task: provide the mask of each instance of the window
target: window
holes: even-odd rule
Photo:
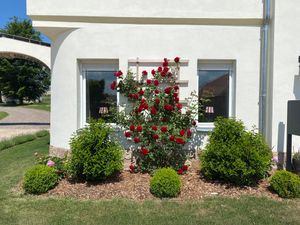
[[[108,122],[114,122],[112,114],[115,109],[116,111],[117,103],[117,93],[110,88],[112,81],[115,80],[114,74],[118,69],[118,65],[112,64],[101,64],[97,65],[83,65],[82,80],[82,125],[89,122],[92,119],[99,119],[101,118]]]
[[[231,64],[212,64],[199,64],[198,75],[199,101],[203,106],[203,115],[199,114],[199,122],[206,123],[213,123],[216,118],[220,116],[227,118],[233,116],[231,108],[232,108],[232,68]]]

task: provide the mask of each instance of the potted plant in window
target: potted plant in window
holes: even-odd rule
[[[294,153],[293,160],[293,165],[294,169],[296,172],[300,172],[300,152],[299,152],[295,154]]]

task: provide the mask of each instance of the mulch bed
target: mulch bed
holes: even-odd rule
[[[141,200],[156,199],[149,191],[150,175],[146,174],[135,174],[128,171],[124,171],[116,178],[100,183],[74,182],[64,179],[58,184],[56,188],[45,194],[47,196],[72,197],[82,199],[104,199],[123,198],[135,200]],[[269,191],[269,184],[267,180],[263,180],[256,187],[240,187],[232,186],[218,182],[210,182],[201,177],[198,170],[191,167],[189,173],[181,176],[182,186],[181,194],[175,200],[197,200],[208,197],[217,196],[231,197],[238,198],[244,195],[260,197],[267,197],[275,199],[281,199],[275,194]]]

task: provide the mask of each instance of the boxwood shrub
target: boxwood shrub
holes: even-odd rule
[[[111,136],[112,131],[108,125],[104,121],[100,120],[98,121],[92,121],[89,125],[84,128],[77,131],[75,135],[71,139],[70,145],[71,147],[71,155],[67,168],[69,175],[74,178],[79,178],[90,181],[103,180],[116,173],[123,169],[123,150],[117,141],[113,139],[112,134]]]
[[[59,178],[54,168],[46,166],[47,165],[36,165],[31,168],[27,170],[24,177],[23,186],[25,192],[33,194],[39,194],[44,193],[53,188],[57,183]]]
[[[275,173],[271,178],[270,183],[271,187],[280,197],[285,198],[299,198],[300,196],[300,179],[297,175],[287,171],[281,170],[280,170],[275,172]]]
[[[218,118],[215,123],[215,128],[210,135],[209,142],[200,157],[201,166],[203,175],[208,179],[219,180],[239,185],[253,185],[266,176],[270,168],[272,155],[271,150],[265,142],[261,135],[253,131],[246,131],[242,122],[232,119]]]
[[[162,198],[170,198],[178,196],[181,190],[181,181],[179,176],[175,170],[170,168],[161,168],[163,169],[158,169],[154,174],[150,181],[150,192],[157,197]]]

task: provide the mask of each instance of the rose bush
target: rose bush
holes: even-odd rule
[[[198,111],[198,98],[194,99],[196,95],[192,93],[190,100],[185,108],[179,101],[179,87],[176,82],[180,65],[180,58],[176,57],[173,63],[164,58],[162,65],[155,70],[154,69],[149,73],[143,70],[141,80],[136,80],[134,75],[129,71],[125,78],[121,71],[116,72],[117,81],[113,81],[111,88],[119,92],[124,96],[128,98],[128,101],[131,106],[130,110],[120,112],[118,121],[125,129],[124,136],[130,141],[134,142],[134,147],[133,154],[137,163],[130,166],[131,171],[138,172],[136,171],[148,172],[160,167],[172,167],[182,174],[186,170],[184,164],[187,158],[187,152],[182,149],[192,136],[193,128],[196,124],[194,120],[195,116]]]

